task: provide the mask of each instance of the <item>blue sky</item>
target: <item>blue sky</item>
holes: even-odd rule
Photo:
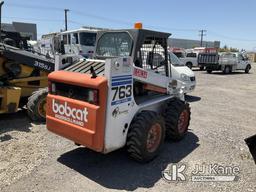
[[[203,29],[207,30],[205,40],[221,40],[221,46],[227,45],[232,47],[243,48],[256,51],[256,0],[213,0],[209,1],[203,0],[158,0],[154,1],[146,0],[128,0],[124,1],[118,0],[109,0],[105,1],[101,0],[30,0],[23,1],[17,0],[5,0],[2,13],[3,22],[10,22],[14,21],[27,22],[32,22],[37,23],[38,33],[40,35],[51,32],[55,32],[64,28],[64,8],[70,9],[68,16],[69,23],[68,25],[69,29],[73,29],[78,28],[83,25],[110,28],[132,28],[134,22],[139,21],[143,22],[144,28],[163,31],[172,32],[172,37],[179,38],[200,39],[198,30]]]

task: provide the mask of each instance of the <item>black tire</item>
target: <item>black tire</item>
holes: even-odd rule
[[[245,71],[245,73],[249,73],[249,72],[251,68],[251,66],[249,65],[247,65]]]
[[[46,109],[45,111],[46,105],[46,98],[48,93],[48,89],[46,87],[45,89],[41,89],[37,91],[34,92],[28,99],[27,107],[27,111],[28,115],[32,121],[39,122],[45,122],[46,118]]]
[[[188,103],[180,100],[179,99],[175,99],[175,100],[169,102],[166,109],[165,113],[166,133],[166,138],[169,139],[176,141],[178,141],[182,139],[184,137],[188,130],[188,128],[190,121],[190,114],[191,116],[190,108]],[[182,122],[181,118],[185,118],[184,119]]]
[[[231,67],[229,66],[225,66],[224,70],[223,71],[224,74],[227,74],[231,73]]]
[[[131,157],[137,161],[142,163],[151,161],[153,159],[158,155],[164,142],[165,138],[165,126],[164,119],[160,115],[155,112],[151,111],[142,111],[134,118],[130,126],[129,131],[127,136],[127,140],[126,147],[127,145],[127,150],[130,156]],[[149,138],[151,132],[156,126],[159,131],[155,138]],[[153,146],[149,145],[152,143],[149,143],[150,139],[156,139],[158,140],[154,141]],[[150,146],[152,147],[154,148],[150,148]]]
[[[209,74],[213,72],[211,71],[213,70],[207,69],[207,73],[209,73]]]
[[[191,69],[192,69],[192,65],[193,66],[191,62],[187,62],[186,65],[188,67]]]
[[[199,70],[200,69],[202,72],[204,70],[204,66],[200,66]]]

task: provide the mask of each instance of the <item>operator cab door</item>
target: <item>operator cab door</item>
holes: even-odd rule
[[[244,70],[246,68],[247,62],[243,55],[240,53],[239,53],[237,57],[238,57],[238,62],[237,69]]]

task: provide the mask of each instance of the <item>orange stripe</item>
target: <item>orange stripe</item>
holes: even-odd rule
[[[164,88],[150,84],[145,84],[144,87],[144,89],[157,92],[162,93],[167,93],[167,92],[166,88]]]

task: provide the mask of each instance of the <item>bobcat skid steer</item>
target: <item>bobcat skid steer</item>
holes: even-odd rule
[[[86,60],[83,64],[75,64],[63,70],[50,73],[48,77],[49,85],[49,92],[47,98],[47,110],[46,121],[48,130],[52,132],[98,152],[107,153],[118,149],[125,146],[130,156],[136,160],[142,162],[148,162],[158,155],[166,137],[172,140],[179,140],[183,138],[187,132],[190,120],[190,111],[189,104],[184,101],[183,87],[181,82],[176,80],[171,77],[170,65],[168,65],[168,61],[167,40],[170,34],[143,29],[141,24],[136,24],[135,29],[102,31],[98,33],[95,58]]]

